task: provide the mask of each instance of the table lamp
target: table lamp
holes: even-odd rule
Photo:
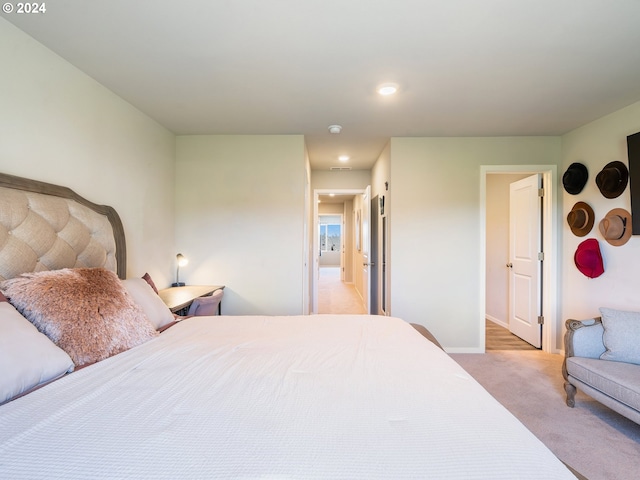
[[[188,264],[188,260],[185,256],[180,253],[179,252],[176,256],[177,261],[176,276],[176,282],[172,284],[172,288],[173,287],[185,286],[185,283],[179,281],[179,271],[181,266],[184,266]]]

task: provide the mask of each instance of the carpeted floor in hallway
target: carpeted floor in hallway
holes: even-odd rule
[[[362,298],[353,284],[348,284],[341,281],[340,276],[340,267],[320,267],[318,287],[318,313],[323,314],[367,314]]]

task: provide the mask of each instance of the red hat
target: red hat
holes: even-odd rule
[[[590,238],[579,244],[574,256],[574,262],[579,271],[589,278],[595,278],[604,273],[604,268],[603,261],[599,245],[598,240],[594,238]]]

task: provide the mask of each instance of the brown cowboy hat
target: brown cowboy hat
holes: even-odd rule
[[[632,235],[631,215],[626,209],[616,208],[608,212],[606,216],[599,222],[599,229],[605,240],[610,244],[614,246],[620,246],[625,244]]]
[[[581,237],[585,236],[592,230],[594,223],[594,212],[590,205],[584,202],[577,202],[567,216],[567,221],[571,230],[576,236]]]
[[[614,161],[607,164],[596,176],[596,183],[603,196],[610,199],[618,197],[626,188],[628,181],[628,170],[626,165],[619,161]]]

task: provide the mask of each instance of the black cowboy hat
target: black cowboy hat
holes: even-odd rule
[[[626,165],[619,161],[614,161],[607,164],[596,176],[596,183],[603,196],[610,199],[618,197],[626,188],[628,181],[628,170]]]
[[[567,193],[575,195],[581,192],[586,184],[588,177],[588,171],[586,166],[580,163],[572,163],[568,168],[563,175],[563,184]]]

